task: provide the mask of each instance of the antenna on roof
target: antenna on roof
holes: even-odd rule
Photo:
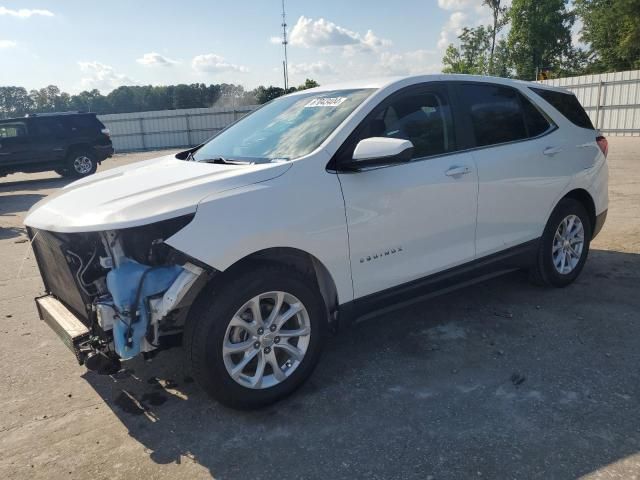
[[[283,70],[284,80],[284,88],[286,94],[289,86],[288,83],[288,70],[287,47],[288,42],[287,37],[287,28],[285,8],[285,2],[286,1],[282,0],[282,18],[283,38],[282,43],[284,50]]]

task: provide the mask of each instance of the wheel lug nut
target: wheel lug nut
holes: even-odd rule
[[[264,330],[261,326],[257,331],[258,334],[261,335],[264,333]]]
[[[270,347],[266,347],[264,350],[265,355],[266,354],[269,354],[271,352],[271,348]]]
[[[257,349],[261,348],[260,347],[260,342],[255,342],[254,344],[254,348]]]
[[[276,336],[274,339],[274,343],[276,343],[276,344],[280,342],[280,337]]]
[[[270,327],[270,331],[273,332],[276,330],[276,325],[271,325]]]

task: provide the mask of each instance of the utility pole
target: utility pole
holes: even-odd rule
[[[285,9],[285,2],[286,1],[282,0],[282,18],[283,38],[282,43],[284,51],[283,70],[284,82],[285,95],[289,87],[288,82],[288,70],[287,47],[288,42],[287,37],[287,27]]]

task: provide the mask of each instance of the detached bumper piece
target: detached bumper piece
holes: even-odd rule
[[[81,345],[87,342],[90,337],[89,329],[70,311],[61,302],[51,295],[47,295],[35,299],[40,318],[58,335],[65,344],[75,355],[79,363],[83,365],[85,353],[81,351]]]

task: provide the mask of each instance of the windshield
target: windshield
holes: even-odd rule
[[[304,156],[317,148],[344,119],[373,92],[373,88],[372,89],[344,90],[328,91],[281,97],[270,102],[263,107],[250,114],[212,139],[193,154],[193,159],[197,161],[209,161],[218,159],[247,161],[258,163],[277,159],[288,160]]]

